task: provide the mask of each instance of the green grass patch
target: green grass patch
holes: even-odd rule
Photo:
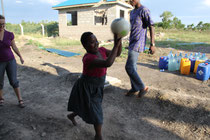
[[[128,54],[128,50],[127,47],[122,47],[122,51],[120,57],[121,58],[127,58]]]
[[[43,44],[38,41],[37,41],[37,39],[41,39],[42,37],[41,35],[35,34],[30,34],[30,36],[36,39],[36,40],[31,40],[33,39],[27,40],[29,41],[25,44],[28,45],[33,45],[39,47],[41,46],[45,48],[49,48],[60,49],[64,50],[68,51],[66,50],[71,50],[71,47],[73,47],[81,45],[80,41],[67,39],[65,38],[53,38],[48,40],[52,43],[49,44],[48,42],[47,44],[43,43]]]
[[[180,49],[185,50],[191,50],[199,46],[200,46],[202,45],[178,45],[178,43],[185,43],[187,42],[177,41],[156,41],[156,45],[157,47],[168,48]],[[206,46],[207,48],[208,44],[202,44],[203,45],[201,46]]]
[[[156,44],[157,47],[168,48],[172,48],[186,50],[191,50],[201,46],[204,47],[210,47],[210,39],[209,41],[210,36],[210,32],[208,31],[204,31],[200,32],[198,31],[194,31],[176,30],[164,30],[160,32],[166,33],[165,34],[164,37],[160,38],[158,38],[155,40]],[[192,45],[194,44],[184,45],[179,45],[179,43],[193,43],[196,42],[202,42],[206,44],[200,44]],[[147,45],[149,45],[150,40],[149,42],[148,40]]]
[[[166,40],[167,39],[172,39],[181,41],[186,42],[202,42],[209,43],[210,45],[210,39],[209,41],[210,35],[210,31],[203,31],[201,32],[197,31],[193,31],[177,30],[167,30],[164,32],[165,34],[166,35],[162,38]]]
[[[38,33],[30,34],[32,33],[27,33],[24,35],[26,35],[36,38],[43,38],[43,35],[42,35]]]
[[[40,46],[44,47],[43,44],[40,43],[40,42],[33,40],[29,39],[31,40],[27,40],[29,41],[25,44],[27,45],[31,45],[39,47]]]
[[[68,46],[81,45],[80,41],[76,40],[72,40],[64,38],[58,38],[60,37],[53,39],[52,42],[57,46]]]

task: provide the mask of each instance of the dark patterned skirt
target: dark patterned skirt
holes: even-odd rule
[[[71,111],[75,113],[83,119],[86,123],[91,124],[102,124],[103,122],[103,114],[102,107],[103,93],[105,78],[105,76],[99,78],[97,77],[91,77],[83,75],[75,82],[75,83],[71,92],[68,104],[68,111]]]

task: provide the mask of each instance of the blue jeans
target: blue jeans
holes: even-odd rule
[[[129,91],[134,92],[136,92],[144,89],[145,87],[144,83],[143,82],[139,76],[137,72],[137,63],[139,54],[140,53],[132,50],[129,50],[128,55],[128,56],[125,68],[127,73],[129,76],[131,84],[131,90]]]
[[[17,69],[16,60],[14,59],[11,60],[6,62],[0,62],[0,90],[2,90],[4,85],[4,77],[5,71],[6,71],[10,84],[13,88],[18,88],[19,86],[19,81],[17,79]]]

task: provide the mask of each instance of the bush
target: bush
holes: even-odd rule
[[[55,36],[53,37],[59,36],[59,33],[58,22],[50,22],[46,24],[45,23],[46,30],[48,37],[51,36]]]
[[[24,30],[24,34],[42,34],[42,29],[41,25],[42,23],[45,27],[45,34],[47,34],[47,36],[57,36],[59,35],[58,22],[53,21],[51,22],[44,21],[37,23],[32,22],[28,22],[22,21],[21,24],[22,25]],[[9,31],[14,32],[16,34],[21,34],[21,29],[19,24],[15,24],[7,23],[6,25],[6,29]]]
[[[16,34],[21,34],[20,26],[17,24],[6,23],[6,30],[7,30]]]

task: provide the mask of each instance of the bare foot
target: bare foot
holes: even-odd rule
[[[70,121],[71,120],[73,125],[76,126],[77,126],[77,123],[74,118],[75,118],[76,115],[73,113],[72,114],[68,114],[67,117]]]
[[[137,97],[137,98],[141,98],[148,92],[149,88],[150,87],[145,87],[143,90],[139,91],[139,93]]]

